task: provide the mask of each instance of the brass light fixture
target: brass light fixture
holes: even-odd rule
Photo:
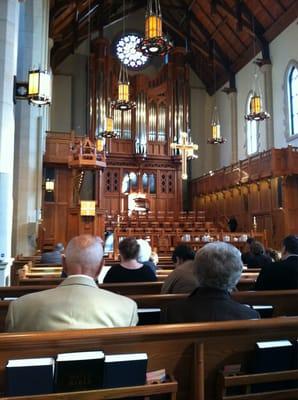
[[[28,95],[29,103],[40,106],[42,105],[46,105],[51,103],[51,78],[50,74],[45,71],[40,71],[42,70],[38,69],[29,71],[28,78]]]
[[[54,179],[50,179],[48,177],[45,181],[45,191],[48,192],[54,192],[54,189],[55,183]]]
[[[136,103],[135,102],[130,100],[129,97],[129,85],[130,85],[127,67],[122,63],[120,63],[120,67],[118,85],[118,99],[112,102],[111,105],[113,109],[121,110],[122,111],[126,111],[132,109],[136,107]],[[125,33],[125,0],[123,0],[123,37]]]
[[[212,114],[211,121],[211,138],[207,140],[208,145],[209,144],[222,144],[226,142],[226,139],[221,136],[220,129],[220,122],[218,110],[216,102],[216,74],[214,56],[214,46],[211,54],[213,63],[213,72],[214,92],[214,96],[215,102]]]
[[[211,121],[211,131],[212,137],[206,141],[210,144],[221,144],[226,142],[226,139],[221,136],[220,129],[220,124],[219,115],[217,107],[217,106],[215,103],[213,110]]]
[[[102,133],[102,137],[107,138],[115,138],[117,135],[115,131],[114,130],[114,122],[111,111],[111,104],[110,99],[108,99],[107,103],[107,109],[108,109],[106,117],[105,116],[104,130]]]
[[[270,118],[270,114],[265,111],[263,105],[260,83],[259,82],[259,78],[257,70],[257,66],[256,64],[253,81],[252,95],[250,100],[249,109],[249,113],[245,115],[245,119],[249,121],[261,121]]]
[[[145,33],[144,38],[137,47],[143,54],[148,56],[157,55],[164,55],[170,51],[173,47],[173,43],[169,39],[167,36],[163,35],[162,24],[163,24],[162,19],[161,9],[159,0],[148,0],[146,13],[145,18]]]
[[[253,77],[252,94],[249,107],[250,111],[249,113],[245,115],[245,119],[249,121],[261,121],[270,118],[270,114],[265,111],[263,104],[261,88],[259,80],[258,69],[257,71],[258,65],[257,67],[258,62],[254,60],[255,68],[254,75]],[[253,49],[254,57],[256,57],[256,44],[255,25],[255,21],[252,17],[252,25],[254,37],[253,42]]]
[[[112,102],[112,108],[123,111],[126,111],[132,109],[136,107],[136,103],[135,102],[130,100],[129,97],[129,89],[130,83],[129,81],[127,67],[125,66],[121,63],[120,68],[118,84],[118,99]]]

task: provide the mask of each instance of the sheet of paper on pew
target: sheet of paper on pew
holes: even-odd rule
[[[138,311],[139,322],[138,320],[138,325],[142,325],[159,324],[160,322],[160,320],[161,308],[138,308],[137,313]]]
[[[58,354],[56,361],[54,378],[55,388],[55,392],[67,392],[83,390],[89,390],[102,388],[103,383],[104,365],[105,354],[101,351],[89,351],[91,352],[86,352],[64,353]]]
[[[147,353],[130,353],[128,354],[124,354],[106,355],[105,360],[104,367],[104,371],[103,388],[110,388],[145,385],[146,381],[146,376],[148,357]]]
[[[102,284],[105,277],[107,273],[111,267],[112,266],[103,266],[99,275],[98,276],[97,280],[99,284]]]
[[[53,379],[55,362],[54,358],[35,358],[33,359],[21,359],[9,360],[6,367],[6,383],[7,381],[6,394],[9,396],[14,396],[37,395],[54,393],[54,383]]]

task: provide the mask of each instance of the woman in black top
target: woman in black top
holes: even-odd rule
[[[120,264],[117,264],[111,267],[107,273],[104,279],[103,283],[126,282],[134,282],[157,281],[156,276],[152,269],[149,265],[139,263],[136,259],[139,251],[139,245],[135,238],[124,238],[119,244],[119,249],[121,261]]]

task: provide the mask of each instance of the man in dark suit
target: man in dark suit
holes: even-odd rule
[[[259,318],[259,314],[248,306],[240,304],[232,299],[229,293],[236,285],[240,278],[243,266],[241,259],[241,254],[237,248],[227,243],[219,242],[215,242],[207,244],[197,252],[194,262],[194,271],[197,276],[199,286],[184,300],[175,302],[169,305],[163,312],[162,317],[162,321],[168,323],[202,322],[251,319]]]
[[[294,289],[298,289],[298,236],[291,235],[286,237],[283,241],[282,254],[282,260],[278,262],[273,263],[264,267],[261,271],[256,282],[255,289],[258,290],[275,290]]]
[[[61,265],[62,263],[62,252],[64,251],[64,247],[62,243],[57,243],[55,246],[53,251],[51,252],[46,252],[41,255],[41,263],[44,264],[52,264]]]

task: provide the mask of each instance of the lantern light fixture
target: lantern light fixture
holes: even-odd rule
[[[124,111],[130,110],[136,107],[136,103],[133,101],[129,100],[129,85],[130,85],[128,73],[127,66],[122,63],[120,63],[120,67],[118,85],[118,99],[113,101],[111,104],[112,108],[115,109],[119,110]],[[123,0],[123,37],[125,34],[125,0]]]
[[[226,142],[226,139],[222,137],[221,138],[220,129],[220,124],[219,115],[217,107],[217,106],[215,103],[211,120],[211,133],[212,135],[210,140],[209,138],[207,142],[210,144],[221,144]]]
[[[255,68],[253,77],[252,94],[250,101],[249,108],[249,113],[244,116],[246,120],[251,121],[261,121],[270,118],[270,114],[265,111],[263,104],[261,88],[259,79],[258,70],[258,60],[254,60]],[[255,23],[255,19],[256,18],[252,17],[252,25],[254,37],[253,44],[253,52],[255,58],[256,56],[256,46]]]
[[[163,35],[162,23],[163,25],[162,18],[161,9],[159,0],[148,0],[146,13],[145,18],[145,33],[144,38],[137,46],[137,50],[140,50],[143,54],[147,56],[158,55],[162,56],[166,54],[173,48],[173,44],[170,40],[168,36]]]
[[[52,179],[47,178],[45,181],[45,191],[48,192],[54,192],[55,181]]]
[[[119,78],[118,83],[118,99],[112,102],[111,105],[113,109],[121,110],[122,111],[126,111],[132,109],[136,107],[136,103],[135,102],[130,100],[129,97],[129,88],[130,84],[128,74],[127,67],[125,66],[121,63],[120,66]]]
[[[50,104],[51,102],[51,78],[50,74],[45,71],[40,71],[42,70],[38,69],[29,71],[28,78],[28,95],[29,103],[40,106]]]
[[[110,97],[107,102],[107,114],[105,118],[104,126],[104,130],[101,134],[102,137],[108,139],[117,137],[117,133],[114,130],[114,121],[112,115],[111,108],[111,104]]]
[[[270,118],[270,114],[264,110],[261,90],[258,73],[257,70],[257,66],[256,64],[253,80],[252,96],[251,97],[249,107],[249,113],[245,115],[245,119],[249,121],[261,121]]]
[[[14,103],[16,103],[16,100],[28,100],[31,104],[39,106],[47,105],[51,104],[51,88],[52,84],[51,79],[51,74],[45,71],[39,69],[29,70],[28,77],[28,81],[21,82],[17,82],[16,77],[14,77]]]

